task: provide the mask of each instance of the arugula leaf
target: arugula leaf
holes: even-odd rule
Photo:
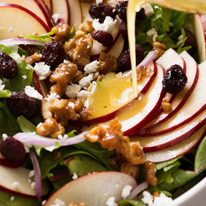
[[[120,201],[118,205],[121,206],[144,206],[144,203],[142,201],[132,200],[124,200]]]
[[[0,98],[9,98],[11,95],[11,91],[7,90],[1,90],[0,93]]]
[[[200,174],[200,173],[206,169],[206,136],[201,142],[197,150],[195,157],[195,162],[194,166],[196,173]]]

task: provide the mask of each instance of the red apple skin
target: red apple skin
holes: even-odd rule
[[[0,4],[0,8],[7,7],[11,7],[19,9],[27,13],[36,19],[42,26],[45,30],[47,32],[51,31],[50,30],[50,29],[47,24],[44,24],[46,23],[35,14],[29,10],[19,5],[13,4]]]
[[[43,84],[43,83],[41,80],[40,81],[38,76],[35,71],[33,74],[33,83],[36,90],[44,97],[46,97],[48,93],[48,92]]]
[[[145,147],[143,148],[145,152],[151,152],[160,150],[164,149],[169,148],[185,140],[195,133],[196,131],[206,124],[206,118],[196,126],[186,133],[179,136],[172,140],[159,145],[152,146],[148,147]],[[204,112],[205,114],[206,117],[206,112]],[[146,138],[151,138],[149,137],[148,137]]]
[[[115,111],[105,115],[106,116],[103,116],[93,119],[88,120],[87,122],[89,125],[101,123],[108,121],[114,118],[115,118],[115,117],[119,110],[120,110],[126,107],[128,105],[124,105],[124,106]],[[141,92],[141,93],[146,94],[151,87],[153,82],[154,82],[155,78],[157,75],[157,67],[155,63],[154,66],[154,71],[152,75],[146,84],[143,88]]]
[[[162,119],[156,123],[154,124],[150,124],[145,128],[144,128],[138,132],[138,135],[145,136],[158,135],[163,134],[175,129],[180,126],[181,126],[187,122],[188,122],[204,110],[204,108],[203,108],[196,114],[195,114],[190,118],[185,121],[182,122],[182,123],[170,128],[163,130],[159,132],[152,132],[152,129],[156,127],[158,127],[158,125],[167,120],[175,114],[177,113],[180,108],[184,105],[194,89],[197,83],[199,75],[199,71],[197,68],[196,76],[191,88],[189,89],[187,93],[184,97],[181,102],[175,109]],[[170,101],[171,104],[175,97],[175,96],[174,95]]]
[[[51,15],[51,14],[48,8],[44,2],[43,0],[34,0],[42,11],[44,15],[47,22],[49,28],[51,29],[53,26],[53,21]]]

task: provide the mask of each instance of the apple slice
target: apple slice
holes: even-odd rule
[[[35,191],[32,187],[28,180],[29,180],[29,176],[30,170],[27,169],[22,167],[16,168],[11,168],[0,165],[0,187],[4,188],[9,191],[25,195],[30,196],[36,196]],[[48,188],[44,181],[42,188],[42,194],[44,195],[48,193]]]
[[[132,188],[136,187],[136,181],[130,176],[126,174],[118,172],[99,172],[101,173],[96,173],[84,176],[76,180],[70,182],[64,186],[51,196],[46,203],[45,206],[49,206],[54,205],[56,200],[58,199],[62,201],[67,205],[71,203],[79,203],[83,202],[87,205],[100,206],[105,206],[107,201],[110,197],[114,197],[116,202],[123,199],[121,195],[124,186],[128,185],[132,186]]]
[[[36,90],[44,97],[46,97],[48,93],[49,93],[44,81],[39,80],[39,78],[37,74],[36,73],[35,71],[33,74],[33,83]]]
[[[145,157],[147,161],[156,162],[154,163],[167,161],[177,157],[183,155],[188,152],[194,147],[196,146],[203,136],[206,128],[205,126],[201,128],[196,132],[189,138],[182,142],[176,145],[169,147],[169,148],[153,152],[145,153]]]
[[[81,7],[80,2],[79,0],[67,0],[69,9],[70,17],[70,21],[69,23],[77,29],[79,25],[83,22]]]
[[[154,127],[149,131],[148,132],[149,135],[157,135],[166,133],[179,127],[194,118],[206,108],[206,94],[203,88],[204,88],[206,76],[206,62],[199,65],[199,77],[196,85],[194,89],[184,105],[180,108],[176,114],[170,117],[170,118]]]
[[[145,152],[150,152],[159,150],[163,149],[168,148],[177,144],[185,140],[195,133],[198,129],[202,127],[206,122],[206,110],[203,111],[203,112],[198,115],[193,119],[182,126],[170,131],[170,132],[154,136],[145,137],[145,136],[140,137],[136,137],[135,139],[140,142],[143,147]]]
[[[47,10],[51,15],[52,11],[52,0],[41,0],[44,4],[46,7]]]
[[[81,5],[82,20],[82,21],[91,20],[92,20],[92,19],[89,14],[89,9],[91,4],[86,2],[81,2],[80,6]]]
[[[157,75],[151,87],[147,93],[139,96],[139,98],[134,100],[126,106],[120,110],[118,112],[115,117],[119,120],[122,126],[122,131],[123,131],[125,135],[131,135],[137,132],[137,130],[141,127],[155,115],[155,113],[161,106],[162,99],[164,95],[164,93],[162,89],[163,71],[161,67],[157,65]]]
[[[51,0],[52,2],[52,14],[59,14],[60,16],[60,18],[62,18],[64,23],[70,24],[70,10],[68,2],[68,0]]]
[[[89,123],[98,123],[107,121],[115,117],[115,115],[119,110],[125,106],[134,99],[133,90],[131,79],[131,74],[130,72],[124,75],[117,75],[113,73],[110,73],[104,76],[104,79],[98,82],[95,88],[94,92],[90,95],[86,101],[87,108],[90,112]],[[138,84],[138,89],[139,93],[146,93],[152,85],[154,81],[157,74],[157,67],[152,64],[151,67],[151,72],[149,76],[141,80]],[[112,89],[109,85],[113,85]],[[98,100],[101,98],[101,101]]]
[[[115,43],[112,48],[108,51],[108,54],[116,58],[117,59],[121,54],[123,50],[124,46],[124,39],[121,34],[120,34],[117,39]]]
[[[32,12],[41,19],[50,27],[51,27],[51,24],[50,17],[46,16],[43,10],[40,6],[36,0],[0,0],[0,3],[15,4],[16,4],[25,8],[31,11]]]
[[[194,15],[193,20],[194,32],[196,37],[198,50],[199,60],[202,61],[206,60],[206,46],[204,26],[203,22],[204,23],[203,21],[202,23],[200,16],[198,15]]]
[[[176,114],[177,114],[178,110],[184,105],[194,89],[197,83],[199,75],[197,65],[195,61],[187,52],[183,52],[180,56],[182,57],[186,65],[186,75],[188,79],[188,82],[186,86],[183,91],[182,90],[179,94],[175,95],[171,102],[172,110],[171,112],[167,113],[163,111],[153,120],[148,123],[142,130],[138,132],[139,135],[143,135],[149,133],[152,129],[168,119],[172,116]]]
[[[18,5],[12,4],[2,4],[1,2],[0,7],[0,24],[1,26],[0,39],[4,39],[17,37],[17,36],[26,34],[31,33],[35,33],[42,34],[49,31],[50,30],[48,26],[37,16],[29,10],[25,8]]]

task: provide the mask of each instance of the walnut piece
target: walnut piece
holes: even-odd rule
[[[72,203],[74,202],[71,203],[67,206],[86,206],[86,204],[82,202],[80,203]]]
[[[131,176],[136,179],[137,179],[140,173],[139,168],[139,166],[135,165],[130,164],[132,163],[124,162],[125,163],[121,164],[121,168],[120,171]]]
[[[98,70],[101,74],[105,74],[109,72],[115,72],[117,69],[117,59],[114,57],[104,52],[101,52],[100,54],[99,65]]]
[[[145,162],[146,178],[147,183],[151,186],[155,186],[157,185],[157,181],[158,181],[155,175],[155,164],[151,162],[147,161],[148,162]]]
[[[101,124],[90,130],[89,133],[85,135],[85,137],[88,141],[93,142],[99,142],[103,148],[110,150],[114,150],[118,153],[122,155],[127,161],[133,165],[137,165],[142,164],[145,162],[143,149],[139,143],[140,142],[130,142],[128,137],[124,136],[121,130],[121,125],[117,119],[115,119],[106,124]]]
[[[80,30],[86,33],[90,33],[94,31],[94,29],[92,25],[92,22],[90,21],[87,21],[83,22],[83,23],[79,25],[79,30]]]
[[[35,63],[35,62],[39,62],[41,59],[42,55],[36,52],[30,56],[26,57],[25,60],[26,63],[31,65]]]
[[[61,96],[65,91],[66,90],[66,86],[70,83],[71,83],[73,79],[76,75],[78,71],[78,69],[77,65],[72,63],[68,61],[65,63],[63,63],[58,66],[50,77],[50,82],[52,83],[56,83],[50,88],[50,92],[53,93],[55,93]]]
[[[170,102],[166,99],[163,99],[162,104],[163,105],[161,105],[164,112],[166,113],[170,113],[172,110],[172,106]]]
[[[57,135],[61,135],[65,133],[65,131],[64,127],[60,124],[53,118],[49,118],[47,119],[42,123],[38,124],[36,128],[36,133],[41,136],[47,136],[51,137],[56,138],[59,136]]]
[[[75,36],[67,42],[65,43],[64,47],[67,54],[71,60],[73,62],[77,64],[81,67],[83,67],[89,63],[90,63],[90,54],[93,43],[93,40],[90,34],[86,34],[85,32],[81,31],[77,31]]]
[[[60,42],[64,40],[69,36],[70,32],[70,26],[67,24],[62,23],[57,25],[53,28],[55,30],[55,34],[54,39],[55,41]]]

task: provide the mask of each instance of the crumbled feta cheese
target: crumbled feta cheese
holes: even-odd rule
[[[63,201],[59,199],[56,199],[54,203],[55,204],[50,205],[53,206],[66,206],[66,203]]]
[[[112,33],[113,29],[114,29],[117,22],[117,20],[113,20],[111,17],[107,16],[106,17],[103,23],[101,23],[100,24],[99,19],[94,19],[92,24],[94,29],[97,31],[100,30],[105,31],[111,33]]]
[[[72,179],[74,180],[78,179],[78,175],[75,173],[73,173]]]
[[[96,3],[97,5],[103,3],[103,0],[96,0]]]
[[[31,170],[29,173],[28,177],[31,178],[33,178],[35,174],[34,170]]]
[[[58,22],[61,17],[62,16],[58,13],[54,13],[52,16],[52,18],[55,24],[58,23]]]
[[[12,187],[13,189],[18,191],[21,187],[20,183],[17,181],[16,181],[12,183]]]
[[[22,77],[25,81],[27,78],[27,76],[26,75],[22,75]]]
[[[132,186],[128,185],[125,185],[122,191],[121,196],[124,198],[122,199],[126,199],[130,194],[132,189]]]
[[[79,85],[83,88],[87,86],[89,86],[93,79],[93,74],[89,74],[89,75],[84,77],[79,81]]]
[[[35,88],[30,86],[26,86],[25,89],[26,96],[27,94],[28,96],[36,99],[41,100],[43,99],[43,96],[36,90],[35,89]]]
[[[2,136],[4,142],[8,137],[8,135],[4,133],[3,132]]]
[[[154,14],[154,10],[152,6],[150,5],[152,4],[147,4],[143,5],[143,6],[146,16],[152,16]]]
[[[66,92],[65,93],[68,97],[73,98],[75,98],[80,91],[81,90],[81,86],[77,84],[70,84],[72,85],[68,85],[66,88]]]
[[[152,37],[152,40],[155,41],[156,41],[156,39],[158,35],[158,34],[155,28],[153,28],[148,31],[147,32],[147,36]]]
[[[67,139],[68,137],[68,135],[66,134],[64,135],[58,135],[58,139]]]
[[[38,75],[40,80],[44,80],[45,79],[49,76],[51,72],[50,70],[50,66],[46,65],[45,62],[37,62],[39,63],[35,63],[34,70],[37,74]]]
[[[80,97],[85,98],[90,94],[90,92],[83,90],[82,90],[77,94],[78,95],[76,96],[82,98]]]
[[[143,192],[143,196],[142,200],[146,205],[151,206],[160,206],[171,205],[172,201],[173,202],[172,198],[168,197],[162,193],[160,193],[160,196],[154,197],[147,191],[145,191]]]
[[[96,60],[86,65],[84,68],[85,73],[88,74],[97,72],[99,64],[99,61]]]
[[[75,104],[73,102],[69,102],[68,104],[68,108],[69,107],[73,109],[75,108]]]
[[[61,97],[56,93],[50,93],[52,94],[48,95],[46,99],[49,101],[51,101],[55,99],[59,99]]]
[[[28,64],[26,67],[27,70],[33,70],[33,67],[32,66]]]
[[[16,196],[11,196],[10,199],[10,201],[14,201],[15,197]]]
[[[2,91],[5,87],[5,85],[4,85],[2,80],[0,78],[0,91]]]
[[[119,205],[115,202],[115,198],[113,197],[111,197],[107,200],[106,205],[109,206],[117,206]]]

